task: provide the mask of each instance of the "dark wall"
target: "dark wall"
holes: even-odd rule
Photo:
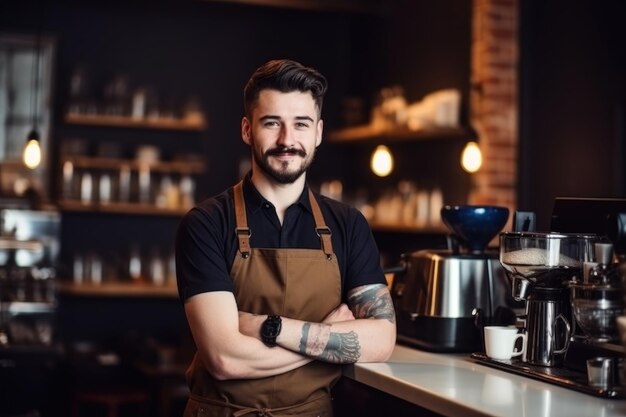
[[[34,32],[37,27],[37,10],[43,10],[44,32],[56,36],[58,45],[55,86],[53,148],[53,169],[58,159],[58,145],[62,139],[85,136],[95,141],[114,139],[127,143],[158,140],[163,149],[185,147],[203,152],[208,164],[207,174],[199,184],[199,198],[212,195],[231,185],[237,178],[239,159],[248,159],[248,148],[240,141],[241,90],[249,75],[260,63],[275,57],[290,57],[319,68],[329,79],[330,88],[324,109],[326,130],[341,127],[341,101],[345,95],[357,95],[367,102],[367,112],[371,100],[381,87],[396,84],[404,86],[409,101],[414,101],[437,89],[453,87],[461,90],[466,101],[468,92],[471,1],[447,0],[438,2],[398,0],[390,3],[389,14],[300,10],[236,5],[197,1],[123,2],[28,1],[5,4],[0,17],[0,29],[8,31]],[[209,129],[197,140],[197,134],[162,134],[158,132],[88,131],[62,124],[62,118],[67,106],[70,76],[81,63],[88,67],[94,94],[100,94],[105,83],[120,73],[128,75],[133,86],[141,84],[153,85],[162,98],[178,103],[191,95],[199,98],[209,119]],[[469,181],[458,165],[459,143],[429,146],[423,142],[399,148],[405,163],[400,162],[394,178],[382,182],[367,176],[368,183],[359,185],[360,176],[369,171],[367,164],[370,149],[353,149],[323,144],[309,177],[314,184],[330,178],[345,178],[348,185],[388,187],[401,179],[416,179],[429,186],[440,186],[454,191],[454,203],[463,202]],[[361,152],[365,157],[354,158],[354,152]]]
[[[241,91],[250,73],[261,63],[273,58],[289,57],[319,68],[328,78],[331,86],[325,110],[328,125],[334,122],[339,100],[348,81],[352,16],[346,14],[231,5],[186,0],[163,2],[41,2],[44,6],[44,32],[55,35],[58,42],[56,92],[54,106],[56,131],[52,139],[57,143],[64,135],[61,119],[66,108],[70,75],[79,64],[87,65],[95,94],[100,94],[105,83],[118,74],[127,74],[134,85],[145,84],[154,86],[161,97],[179,103],[191,95],[199,98],[209,119],[210,126],[204,138],[209,169],[201,191],[202,196],[211,195],[229,186],[237,177],[237,160],[248,153],[240,138],[239,129],[242,106]],[[12,2],[0,15],[1,30],[35,31],[37,2]]]
[[[252,71],[262,63],[273,58],[288,57],[318,68],[328,77],[330,87],[324,109],[327,126],[336,125],[339,103],[349,83],[351,47],[359,31],[365,31],[369,23],[365,22],[355,33],[352,29],[353,22],[362,19],[377,20],[369,14],[292,10],[185,0],[152,2],[126,2],[28,1],[3,4],[0,16],[0,31],[35,33],[39,24],[38,12],[42,12],[43,31],[57,39],[57,51],[51,160],[52,172],[57,172],[59,145],[64,139],[80,137],[88,139],[92,144],[102,141],[115,141],[133,149],[137,143],[155,143],[168,153],[181,149],[203,153],[208,166],[206,174],[199,182],[197,198],[201,199],[220,192],[237,180],[239,160],[248,158],[248,149],[240,139],[240,119],[243,112],[242,89]],[[194,96],[199,99],[208,118],[209,128],[203,133],[178,133],[124,129],[104,129],[84,128],[63,124],[63,117],[67,108],[70,77],[79,64],[87,67],[93,97],[102,97],[103,86],[119,73],[128,75],[132,88],[141,85],[153,86],[163,101],[171,101],[180,106],[184,99]],[[93,233],[83,233],[90,221],[102,220],[94,217],[66,214],[64,224],[64,255],[67,263],[74,248],[99,240],[105,248],[120,241],[110,233],[92,239]],[[115,216],[117,227],[122,230],[136,230],[134,223],[144,221],[135,216]],[[161,245],[171,244],[172,233],[169,229],[154,242]],[[331,153],[320,164],[333,163]],[[376,73],[376,64],[368,66],[369,73]],[[172,224],[166,218],[164,224]]]
[[[461,124],[467,126],[470,76],[471,28],[472,1],[466,0],[394,0],[386,19],[370,20],[361,19],[354,27],[359,38],[352,43],[353,58],[351,62],[350,81],[347,92],[364,100],[368,111],[375,102],[376,94],[382,87],[397,85],[403,87],[407,102],[412,103],[439,89],[456,88],[462,93]],[[342,164],[343,169],[336,174],[344,180],[345,188],[361,195],[368,194],[371,199],[395,186],[402,180],[413,180],[418,187],[429,189],[440,187],[443,191],[446,204],[465,204],[470,185],[470,176],[460,168],[460,156],[465,143],[463,137],[450,140],[421,140],[403,143],[387,143],[395,157],[395,170],[388,178],[376,177],[369,169],[369,157],[379,143],[344,144],[331,146],[333,152],[342,155],[340,161],[350,160],[351,164]]]
[[[268,59],[288,57],[318,68],[328,77],[330,88],[324,109],[327,126],[336,125],[339,102],[350,82],[351,43],[378,17],[351,13],[290,10],[186,0],[149,2],[143,1],[43,1],[27,0],[0,4],[0,32],[34,34],[39,26],[38,12],[43,9],[42,27],[45,34],[55,36],[57,44],[57,59],[55,65],[51,172],[58,174],[59,147],[64,138],[86,138],[93,144],[110,140],[134,149],[138,143],[156,143],[166,154],[182,150],[202,153],[207,162],[207,173],[198,184],[198,199],[218,193],[238,180],[238,160],[248,158],[248,149],[240,139],[240,119],[243,113],[242,89],[252,71]],[[104,84],[118,74],[127,74],[133,87],[146,84],[154,87],[162,98],[179,104],[190,95],[200,100],[210,124],[206,132],[183,132],[179,133],[117,128],[107,129],[66,125],[62,120],[68,104],[70,77],[78,65],[87,65],[93,96],[101,97]],[[74,254],[88,251],[98,254],[107,266],[117,269],[119,278],[128,274],[124,271],[131,245],[138,245],[145,256],[153,247],[165,254],[172,250],[178,218],[174,216],[149,216],[64,212],[62,231],[62,262],[60,276],[70,278]],[[154,323],[159,323],[159,332],[171,336],[186,332],[180,303],[175,300],[147,300],[139,303],[129,299],[109,299],[95,300],[65,297],[59,310],[60,330],[66,339],[121,337],[131,331],[154,333]],[[351,25],[360,19],[370,19],[354,32]],[[329,163],[334,156],[330,154],[321,161]],[[367,69],[376,73],[375,63]]]
[[[45,33],[56,37],[57,42],[51,172],[57,171],[60,141],[67,138],[84,137],[96,142],[112,140],[136,147],[136,143],[155,142],[168,152],[183,148],[203,153],[208,165],[207,174],[199,184],[198,199],[210,196],[233,184],[238,175],[238,161],[248,158],[248,149],[240,140],[240,120],[242,113],[242,88],[253,69],[270,58],[289,57],[318,68],[327,76],[330,88],[324,107],[325,128],[330,129],[341,127],[341,100],[347,93],[369,100],[380,87],[392,84],[402,84],[412,102],[439,88],[456,87],[466,93],[469,79],[469,0],[421,1],[393,1],[393,13],[387,16],[359,13],[289,10],[277,8],[234,5],[192,0],[138,1],[14,0],[0,4],[0,31],[35,33],[38,26],[38,13],[43,5],[43,28]],[[63,118],[67,105],[70,77],[76,65],[87,64],[95,96],[101,93],[103,85],[118,73],[128,74],[133,85],[152,84],[162,97],[178,102],[192,95],[199,98],[209,120],[209,129],[200,133],[142,132],[125,129],[96,129],[64,125]],[[62,296],[59,309],[60,331],[66,340],[99,339],[122,341],[124,345],[148,334],[168,340],[188,336],[181,307],[176,299],[90,298]],[[136,243],[148,250],[155,245],[161,249],[172,246],[178,218],[171,217],[65,212],[63,216],[62,248],[67,278],[75,251],[92,250],[109,263],[123,265],[130,245]],[[458,161],[443,142],[429,146],[422,142],[402,145],[403,168],[396,179],[415,179],[422,175],[445,178],[450,187],[464,187],[467,183],[457,179]],[[356,150],[323,143],[309,178],[313,181],[369,173],[367,166],[357,165]]]
[[[386,72],[386,82],[397,83],[405,87],[407,97],[412,101],[420,99],[425,95],[439,89],[456,88],[460,90],[464,98],[463,111],[467,111],[467,101],[469,97],[470,69],[472,0],[448,0],[428,1],[398,0],[393,8],[387,35],[388,43],[384,56]]]
[[[522,2],[520,153],[519,196],[520,208],[538,212],[538,226],[544,230],[548,229],[554,198],[558,196],[585,197],[626,197],[626,160],[625,111],[626,97],[626,3],[619,1],[584,1],[549,0],[540,2]]]

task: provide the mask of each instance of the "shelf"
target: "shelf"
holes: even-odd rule
[[[33,314],[52,313],[55,311],[56,307],[55,303],[51,302],[22,301],[12,301],[10,302],[0,302],[0,312],[5,312],[10,315],[27,314]]]
[[[176,286],[169,285],[163,286],[159,286],[145,283],[114,282],[99,284],[78,284],[65,282],[60,284],[59,293],[65,295],[95,297],[153,297],[178,298],[178,294]]]
[[[461,139],[468,138],[468,133],[462,128],[440,128],[434,129],[412,130],[406,127],[391,129],[385,129],[375,128],[369,125],[364,125],[331,131],[328,138],[329,142],[340,143],[354,143],[368,141],[408,141],[429,140],[452,139]]]
[[[383,0],[335,0],[331,1],[325,0],[208,0],[219,3],[229,3],[245,5],[260,6],[311,11],[336,12],[346,12],[361,13],[377,15],[383,15],[389,12],[390,8]]]
[[[420,226],[408,224],[396,223],[381,223],[371,222],[370,225],[372,231],[377,232],[407,233],[422,234],[448,234],[449,232],[447,228],[443,225],[439,226]]]
[[[205,162],[197,161],[174,161],[166,162],[146,163],[136,160],[98,157],[74,156],[69,157],[65,155],[64,162],[68,161],[73,163],[75,168],[97,169],[110,170],[118,170],[123,167],[128,167],[133,170],[138,170],[146,166],[153,172],[171,172],[187,174],[200,174],[204,172],[206,168]]]
[[[68,212],[85,212],[91,213],[95,212],[99,213],[124,214],[166,216],[182,216],[189,210],[188,208],[172,209],[156,207],[152,204],[142,203],[120,203],[112,202],[107,204],[95,203],[91,203],[87,204],[77,200],[61,200],[57,203],[60,210]]]
[[[64,121],[69,124],[98,126],[105,127],[113,127],[134,128],[153,129],[187,131],[202,131],[207,128],[207,124],[203,121],[189,121],[182,119],[167,118],[159,119],[135,119],[131,117],[125,116],[93,115],[67,114]]]

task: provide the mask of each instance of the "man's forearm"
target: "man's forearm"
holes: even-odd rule
[[[348,295],[349,308],[344,304],[337,307],[320,323],[307,322],[286,317],[282,317],[282,329],[276,341],[279,346],[314,359],[332,363],[342,364],[358,362],[383,361],[388,358],[395,344],[395,316],[392,302],[387,288],[383,285],[367,285],[351,290]],[[260,327],[267,316],[240,312],[240,331],[244,334],[260,339]]]
[[[392,301],[387,288],[382,285],[367,285],[350,290],[348,296],[351,312],[347,312],[347,306],[341,306],[330,314],[322,323],[312,323],[286,319],[284,336],[277,339],[278,344],[288,349],[319,360],[334,363],[353,363],[359,361],[371,361],[384,360],[390,353],[395,343],[395,315]]]
[[[382,360],[387,346],[395,341],[395,326],[385,320],[367,319],[361,319],[330,324],[304,322],[296,320],[284,319],[283,324],[284,332],[278,337],[277,341],[280,346],[318,360],[332,363],[343,364],[353,363],[359,361],[369,361]]]
[[[302,325],[301,337],[298,352],[304,355],[329,362],[336,363],[353,363],[359,360],[361,356],[361,347],[359,343],[359,338],[356,332],[352,330],[345,333],[340,333],[332,330],[332,325],[321,323],[309,323],[307,322]]]

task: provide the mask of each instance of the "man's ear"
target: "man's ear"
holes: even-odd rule
[[[250,145],[251,143],[251,124],[249,120],[245,115],[242,119],[241,124],[241,133],[242,139],[246,144]]]

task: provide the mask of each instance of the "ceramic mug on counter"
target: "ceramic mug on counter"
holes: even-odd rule
[[[508,326],[486,326],[484,329],[484,334],[486,355],[491,359],[502,360],[509,360],[513,357],[519,356],[525,353],[527,341],[526,334],[522,333],[518,333],[518,329],[516,327]],[[517,339],[522,339],[522,345],[519,351],[514,350]]]

